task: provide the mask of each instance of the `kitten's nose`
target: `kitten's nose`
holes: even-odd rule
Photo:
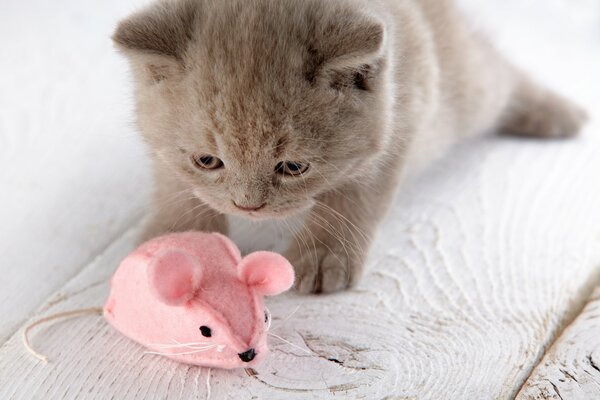
[[[253,360],[255,358],[256,354],[255,349],[252,348],[246,351],[247,352],[239,353],[238,355],[243,362],[249,362]]]
[[[253,211],[257,211],[261,209],[266,206],[266,203],[256,206],[245,206],[239,205],[234,201],[233,200],[233,204],[238,208],[244,211],[249,211],[247,212]]]

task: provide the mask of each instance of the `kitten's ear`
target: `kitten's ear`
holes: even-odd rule
[[[358,17],[354,15],[345,18],[341,17],[336,21],[325,26],[320,33],[320,39],[317,43],[318,48],[310,50],[313,57],[307,76],[311,81],[317,78],[327,79],[334,88],[339,85],[352,84],[361,89],[368,89],[367,78],[375,73],[384,52],[386,32],[384,23],[376,18],[371,16],[362,15]]]
[[[183,70],[182,58],[192,35],[198,16],[198,2],[193,0],[176,0],[178,1],[160,2],[134,14],[120,22],[112,37],[115,44],[130,60],[136,68],[141,70],[147,77],[156,82],[166,79]]]

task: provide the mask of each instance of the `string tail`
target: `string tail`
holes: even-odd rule
[[[103,315],[103,309],[99,307],[93,307],[58,313],[43,318],[31,323],[24,328],[22,332],[22,342],[26,350],[35,357],[45,363],[48,363],[48,358],[34,349],[31,345],[29,339],[29,332],[34,328],[42,324],[62,318],[67,318],[90,314],[94,314]]]

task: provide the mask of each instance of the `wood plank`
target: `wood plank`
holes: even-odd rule
[[[579,400],[600,399],[600,286],[595,292],[582,312],[572,324],[568,327],[555,344],[551,347],[526,383],[517,397],[518,400],[538,400],[545,399],[568,400]]]
[[[116,55],[109,38],[117,17],[134,9],[131,3],[118,1],[104,2],[96,7],[84,2],[66,1],[59,8],[40,0],[4,3],[0,18],[0,46],[4,54],[0,59],[0,215],[0,284],[0,343],[4,342],[50,295],[59,289],[117,237],[142,216],[150,185],[148,169],[140,139],[134,132],[131,113],[131,86],[128,81],[126,64]]]
[[[600,172],[600,139],[587,137],[575,142],[516,141],[507,138],[489,137],[461,146],[422,179],[406,185],[382,230],[370,259],[370,272],[356,289],[339,295],[302,297],[292,294],[269,300],[268,304],[275,318],[272,332],[287,341],[271,337],[272,354],[255,372],[211,370],[186,366],[142,353],[144,349],[122,337],[97,316],[87,316],[47,325],[32,333],[32,343],[50,357],[51,364],[45,366],[25,352],[17,334],[0,349],[0,398],[87,398],[178,399],[199,398],[226,399],[267,398],[271,399],[380,398],[513,398],[563,325],[582,289],[590,282],[600,261],[600,208],[600,185],[589,185]],[[108,278],[122,256],[131,248],[133,231],[108,250],[46,303],[39,315],[103,304],[106,295]]]
[[[582,290],[590,284],[600,262],[600,218],[598,177],[600,173],[600,126],[593,124],[582,139],[572,142],[540,142],[492,137],[462,145],[418,181],[404,187],[370,257],[370,272],[356,290],[329,297],[299,297],[291,294],[268,302],[275,319],[273,332],[292,344],[271,337],[272,355],[255,373],[219,371],[188,367],[143,354],[142,349],[116,333],[98,317],[89,316],[49,324],[33,332],[32,343],[51,358],[50,365],[42,365],[23,350],[18,333],[0,347],[0,399],[72,398],[241,399],[369,398],[478,399],[514,397],[563,326],[568,315],[583,301]],[[2,57],[18,67],[0,75],[0,92],[21,95],[0,97],[0,179],[4,188],[0,233],[3,248],[0,338],[9,336],[41,301],[47,299],[37,316],[102,304],[108,292],[107,281],[119,259],[131,249],[133,230],[111,246],[80,273],[78,269],[139,216],[139,191],[144,189],[143,166],[123,125],[125,105],[112,96],[128,90],[116,78],[126,75],[109,55],[107,37],[117,16],[126,14],[120,1],[103,2],[101,7],[90,8],[86,2],[67,1],[58,14],[48,2],[35,0],[9,3],[3,10],[0,37],[8,55],[31,49],[18,60]],[[508,0],[492,3],[464,0],[488,12],[488,22],[512,21],[500,33],[512,54],[541,75],[584,101],[598,118],[599,95],[593,80],[600,65],[597,38],[598,15],[562,2]],[[40,28],[13,36],[25,24]],[[114,141],[107,147],[101,132],[106,130]],[[54,77],[60,90],[46,83],[47,74]],[[593,42],[587,34],[585,26],[593,26]],[[578,5],[591,4],[595,0],[578,0]],[[78,135],[96,126],[90,136]],[[65,125],[75,114],[83,117]],[[68,57],[79,50],[77,61]],[[28,12],[34,3],[38,13]]]

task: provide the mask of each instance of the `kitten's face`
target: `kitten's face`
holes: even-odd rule
[[[289,9],[274,6],[266,13],[255,6],[234,1],[210,5],[198,19],[202,29],[195,29],[194,38],[174,64],[160,59],[138,64],[137,100],[140,126],[144,135],[161,164],[187,183],[192,193],[220,212],[255,218],[281,218],[313,206],[321,193],[334,189],[345,180],[354,178],[370,167],[372,157],[381,150],[385,126],[386,97],[383,91],[386,65],[384,58],[352,60],[350,65],[329,62],[323,38],[311,37],[306,25],[322,23],[326,30],[332,22],[306,21],[311,18],[318,19],[313,10],[302,10],[305,14],[296,21],[290,20]]]

